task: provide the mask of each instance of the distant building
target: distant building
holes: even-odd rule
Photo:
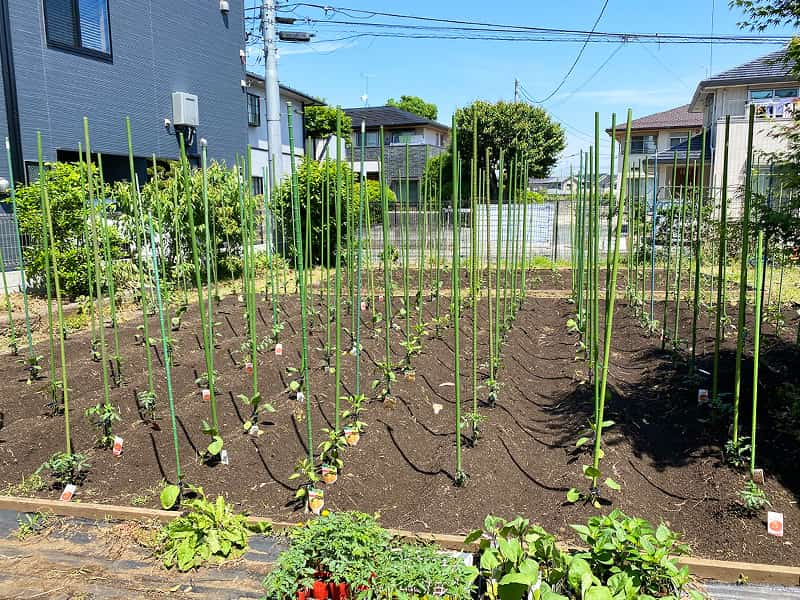
[[[415,205],[419,202],[420,189],[426,158],[431,158],[445,151],[450,141],[450,128],[440,123],[391,106],[354,108],[344,109],[345,113],[352,118],[353,135],[352,133],[354,168],[358,172],[360,168],[361,144],[361,122],[365,122],[366,135],[365,154],[365,171],[369,179],[379,178],[380,129],[383,127],[385,153],[384,158],[384,180],[399,197],[408,190],[408,200],[411,205]],[[408,171],[406,175],[406,152],[408,152]]]
[[[259,194],[263,192],[263,187],[271,176],[269,165],[266,114],[266,96],[263,76],[248,72],[246,94],[248,129],[248,143],[252,149],[252,172],[254,193]],[[280,154],[283,160],[282,173],[289,174],[292,157],[296,161],[304,157],[306,140],[304,118],[304,110],[306,106],[323,104],[320,100],[287,86],[279,85],[282,147]],[[287,109],[290,102],[292,109],[292,120],[294,147],[290,147],[289,141]]]
[[[529,178],[529,190],[548,195],[569,196],[578,191],[578,177],[574,175],[564,178],[553,177],[543,178]],[[609,192],[610,188],[610,178],[609,174],[598,174],[598,183],[601,194],[605,194]]]

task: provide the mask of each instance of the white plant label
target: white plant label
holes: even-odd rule
[[[69,502],[73,497],[76,491],[76,485],[72,484],[68,484],[64,489],[59,499],[64,502]]]
[[[201,392],[201,396],[204,401],[210,401],[211,396],[210,391],[209,389],[202,389]]]
[[[113,455],[117,457],[121,456],[123,444],[123,439],[119,436],[115,436],[112,451]]]
[[[256,425],[252,425],[250,429],[248,431],[249,435],[258,435],[260,432],[260,428]]]
[[[278,356],[282,356],[283,354],[283,347],[282,343],[278,343],[275,347],[275,355]]]
[[[245,365],[245,371],[248,375],[252,375],[253,371],[253,363],[251,362],[246,362]]]
[[[783,513],[769,511],[768,514],[767,525],[768,533],[778,537],[783,537],[784,533]]]
[[[703,405],[709,403],[709,390],[702,388],[698,389],[697,398],[698,405]]]
[[[443,405],[439,403],[433,403],[432,406],[433,411],[435,415],[437,415],[442,411],[443,407]]]
[[[227,450],[223,449],[220,453],[220,460],[221,464],[225,465],[229,465],[229,458]]]
[[[296,398],[298,402],[302,402],[306,399],[305,398],[303,391],[298,391],[296,394]]]

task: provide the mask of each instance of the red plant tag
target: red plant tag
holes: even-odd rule
[[[209,389],[202,389],[201,392],[201,396],[204,401],[210,401],[211,396],[210,391]]]
[[[783,513],[774,512],[768,511],[767,528],[769,534],[779,537],[783,537],[784,533]]]
[[[366,311],[367,309],[367,303],[364,301],[362,301],[360,305],[361,309],[361,311]]]
[[[283,347],[282,343],[278,343],[275,347],[275,355],[278,356],[282,356],[283,354]]]
[[[122,452],[123,442],[123,438],[119,437],[120,436],[115,436],[114,441],[112,452],[114,456],[119,457]]]
[[[73,497],[76,491],[76,486],[73,484],[68,484],[64,489],[59,499],[64,502],[69,502]]]
[[[246,362],[245,365],[245,372],[250,376],[253,372],[253,363],[251,362]]]

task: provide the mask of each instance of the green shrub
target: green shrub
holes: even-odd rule
[[[68,484],[80,485],[86,477],[91,466],[88,462],[86,455],[74,453],[70,454],[64,452],[55,453],[35,471],[35,475],[39,475],[44,471],[49,471],[55,485],[63,487]]]

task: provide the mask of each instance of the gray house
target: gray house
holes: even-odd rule
[[[396,194],[408,192],[408,200],[411,205],[416,205],[419,200],[420,188],[426,157],[431,158],[445,151],[450,141],[450,128],[440,123],[391,106],[343,109],[345,113],[352,118],[353,136],[354,169],[358,172],[360,168],[361,144],[361,122],[365,123],[366,136],[365,153],[365,173],[369,179],[378,179],[380,172],[379,158],[380,150],[380,130],[383,126],[384,140],[384,179]],[[406,147],[408,151],[408,172],[406,176]]]
[[[206,138],[210,157],[230,163],[245,146],[248,133],[244,62],[244,0],[107,0],[0,0],[0,53],[3,86],[0,90],[0,140],[9,137],[16,161],[15,180],[27,179],[35,173],[37,158],[37,131],[41,131],[44,160],[76,160],[78,145],[83,139],[82,118],[89,117],[92,151],[102,152],[108,181],[128,177],[125,118],[130,115],[137,171],[143,178],[148,160],[154,155],[160,159],[176,159],[179,154],[179,133],[190,143],[190,155],[196,159],[199,139]],[[0,177],[9,178],[4,153],[0,162]]]

